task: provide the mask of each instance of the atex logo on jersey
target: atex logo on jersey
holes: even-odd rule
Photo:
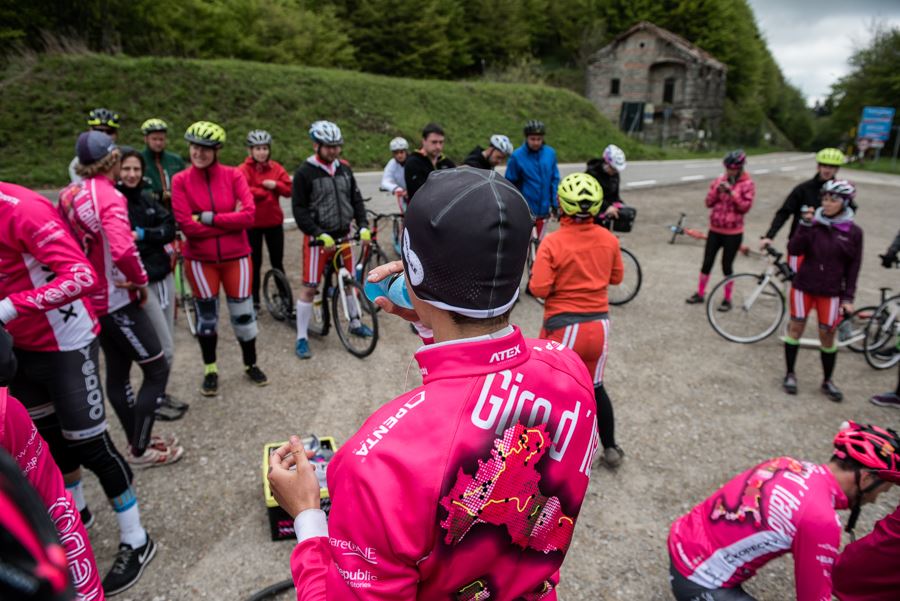
[[[519,355],[523,352],[523,348],[521,345],[517,345],[501,351],[494,352],[491,356],[489,363],[496,363],[502,361],[508,360]]]
[[[370,547],[363,548],[359,546],[354,542],[332,537],[328,537],[331,546],[339,551],[341,555],[357,557],[373,565],[377,565],[376,552],[374,548]]]
[[[404,404],[392,415],[383,421],[381,425],[374,429],[366,439],[354,453],[359,456],[365,457],[399,422],[403,418],[413,409],[422,403],[425,399],[425,391],[421,391]]]
[[[527,425],[546,424],[550,421],[553,407],[551,401],[538,396],[523,384],[524,374],[507,370],[487,375],[471,417],[473,425],[485,430],[493,430],[498,436],[522,418]],[[553,460],[560,461],[564,455],[575,430],[581,407],[579,400],[572,411],[562,411],[558,424],[549,424],[548,431],[553,435],[553,444],[548,454]]]

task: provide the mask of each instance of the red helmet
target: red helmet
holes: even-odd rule
[[[889,428],[885,429],[874,425],[861,425],[849,420],[844,424],[834,439],[835,455],[842,460],[851,459],[869,469],[895,471],[900,470],[900,435],[895,431]]]

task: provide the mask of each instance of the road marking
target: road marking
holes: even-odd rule
[[[797,169],[797,167],[795,166],[784,166],[780,168],[780,171],[785,172],[789,171],[793,171]]]
[[[768,169],[757,169],[759,170],[754,170],[750,172],[753,174],[766,174],[770,172],[770,170]]]
[[[693,181],[697,180],[704,179],[704,175],[699,174],[697,175],[693,175],[683,176],[679,179],[682,181]]]
[[[657,183],[657,180],[641,180],[627,183],[625,187],[634,187],[647,186],[652,185]]]
[[[684,168],[691,169],[702,168],[708,166],[708,164],[688,164],[683,166],[686,167]]]

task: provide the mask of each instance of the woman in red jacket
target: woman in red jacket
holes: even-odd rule
[[[172,200],[175,217],[186,239],[184,247],[185,271],[195,296],[198,319],[198,334],[205,370],[201,393],[208,397],[218,393],[218,378],[216,355],[219,289],[224,288],[232,325],[242,351],[246,376],[259,386],[268,384],[267,378],[256,364],[256,340],[258,329],[252,304],[250,286],[252,271],[249,245],[246,232],[254,224],[255,206],[246,178],[235,168],[218,163],[218,152],[226,138],[225,129],[214,123],[201,121],[193,124],[186,131],[185,138],[189,143],[191,167],[175,175],[172,181]]]
[[[249,132],[247,138],[248,156],[238,168],[245,176],[254,199],[256,210],[254,225],[248,232],[252,255],[253,272],[252,277],[252,293],[254,308],[258,312],[260,305],[260,278],[264,239],[268,250],[271,267],[283,271],[284,233],[283,226],[284,216],[279,200],[282,196],[291,197],[291,180],[283,166],[270,158],[272,137],[267,131],[258,129]]]
[[[746,155],[741,149],[728,153],[723,161],[726,173],[715,179],[710,186],[705,202],[710,211],[710,224],[697,291],[685,301],[690,305],[704,302],[705,288],[719,249],[723,249],[722,264],[723,274],[727,277],[733,273],[733,263],[742,241],[744,216],[751,208],[755,194],[755,184],[744,170]],[[731,309],[731,301],[732,287],[730,283],[725,288],[723,301],[718,310],[727,311]]]

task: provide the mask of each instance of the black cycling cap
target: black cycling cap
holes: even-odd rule
[[[405,216],[402,256],[408,279],[417,297],[440,309],[456,312],[467,317],[484,319],[502,315],[511,308],[517,299],[533,222],[527,204],[518,190],[507,180],[493,171],[463,167],[454,169],[433,171],[410,205]]]

